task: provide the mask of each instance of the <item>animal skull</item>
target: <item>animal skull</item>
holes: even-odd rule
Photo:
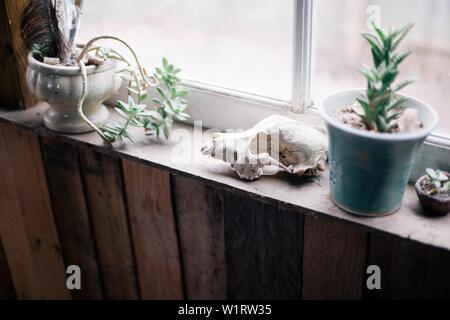
[[[314,176],[318,175],[318,171],[324,171],[328,155],[326,134],[317,129],[285,117],[274,115],[263,120],[255,126],[247,131],[235,133],[218,133],[213,135],[212,139],[207,141],[202,148],[203,154],[230,164],[232,169],[243,179],[252,181],[257,179],[271,168],[276,167],[277,171],[286,171],[293,174]]]

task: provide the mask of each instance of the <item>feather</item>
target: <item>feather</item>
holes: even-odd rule
[[[30,0],[28,5],[25,8],[22,14],[21,23],[21,33],[23,41],[23,50],[27,53],[31,51],[35,45],[47,46],[48,51],[48,57],[57,57],[64,60],[64,55],[67,50],[67,43],[59,28],[55,5],[51,0]]]
[[[58,58],[64,63],[68,62],[70,58],[81,14],[82,0],[30,0],[22,15],[21,28],[23,43],[23,50],[27,53],[31,51],[35,48],[44,48],[47,56]]]
[[[58,21],[58,25],[61,32],[66,41],[68,51],[63,54],[64,58],[64,62],[67,63],[70,58],[71,54],[71,50],[74,44],[74,41],[78,27],[81,10],[81,2],[74,0],[56,0],[56,14]]]

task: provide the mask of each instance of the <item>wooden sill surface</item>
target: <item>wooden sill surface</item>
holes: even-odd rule
[[[416,195],[413,186],[408,186],[404,199],[402,208],[395,214],[391,216],[378,218],[362,218],[351,215],[336,207],[329,198],[329,188],[328,173],[323,173],[319,180],[294,177],[285,174],[280,174],[276,176],[265,176],[254,182],[244,182],[239,179],[227,164],[201,156],[199,150],[202,142],[184,142],[184,147],[192,149],[192,155],[197,157],[196,162],[187,163],[171,162],[171,155],[175,145],[179,149],[182,144],[178,144],[176,137],[171,138],[177,141],[164,141],[144,136],[141,129],[131,130],[137,144],[126,143],[122,149],[111,149],[104,146],[100,138],[94,133],[79,135],[64,135],[50,131],[43,127],[42,116],[47,107],[44,103],[33,108],[19,112],[0,112],[0,121],[32,130],[42,136],[49,136],[71,143],[94,149],[99,152],[123,158],[132,159],[167,171],[194,179],[274,205],[279,205],[306,214],[317,216],[323,216],[339,220],[344,223],[350,223],[366,229],[386,233],[435,247],[450,250],[450,216],[439,218],[430,218],[424,216]],[[177,123],[173,129],[182,129],[190,133],[192,139],[193,127]],[[115,116],[112,111],[111,121],[114,122]]]

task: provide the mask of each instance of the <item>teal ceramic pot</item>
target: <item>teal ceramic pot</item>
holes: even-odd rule
[[[368,216],[382,216],[395,213],[401,206],[404,194],[412,169],[416,153],[427,136],[437,127],[438,117],[435,111],[428,105],[418,100],[405,96],[407,100],[404,107],[417,109],[424,126],[419,132],[400,134],[383,134],[354,129],[336,120],[333,115],[337,109],[353,104],[364,89],[353,89],[335,93],[327,97],[321,105],[321,114],[327,125],[329,140],[330,182],[331,199],[342,209],[353,214]]]

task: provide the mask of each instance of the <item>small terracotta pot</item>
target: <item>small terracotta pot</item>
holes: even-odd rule
[[[422,188],[421,183],[428,177],[423,175],[416,183],[415,188],[420,201],[422,206],[424,210],[428,215],[437,216],[446,216],[450,211],[450,197],[446,198],[439,198],[432,195],[428,195]],[[450,177],[449,173],[445,172],[446,175]]]

